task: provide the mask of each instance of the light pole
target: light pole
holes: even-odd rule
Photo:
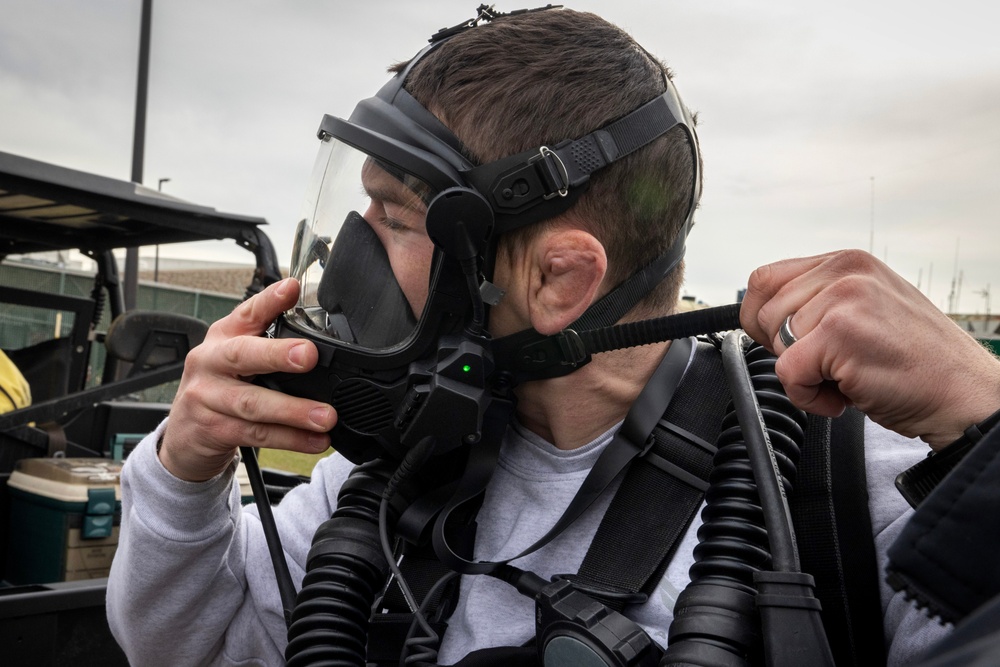
[[[159,255],[159,246],[158,243],[155,247],[154,272],[154,283],[158,283]],[[162,187],[163,183],[170,181],[170,178],[160,178],[158,181],[158,192],[162,192]]]
[[[140,45],[138,63],[138,73],[133,144],[131,181],[141,185],[143,178],[143,166],[149,60],[152,7],[152,0],[143,0],[140,27]],[[125,310],[131,310],[136,307],[138,287],[138,247],[126,248],[123,294]]]

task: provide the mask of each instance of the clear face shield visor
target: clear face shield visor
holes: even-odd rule
[[[368,351],[380,352],[399,347],[413,335],[428,295],[434,245],[427,233],[425,223],[427,207],[437,192],[423,180],[380,158],[371,156],[329,135],[323,137],[294,241],[291,274],[300,281],[300,297],[295,307],[286,313],[286,320],[315,336]]]

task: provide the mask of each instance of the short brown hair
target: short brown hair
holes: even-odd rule
[[[540,146],[580,137],[623,116],[664,92],[669,70],[637,44],[626,32],[593,14],[561,9],[500,18],[455,36],[417,62],[404,85],[408,91],[439,118],[462,140],[476,163],[484,163]],[[694,179],[692,151],[684,128],[676,127],[649,145],[591,176],[589,189],[571,210],[605,246],[609,264],[606,286],[610,289],[666,251],[677,236],[687,217]],[[644,310],[661,311],[675,304],[684,274],[681,265],[643,302]],[[539,228],[536,224],[510,233],[501,245],[501,253],[521,249]]]

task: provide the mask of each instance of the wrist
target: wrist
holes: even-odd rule
[[[963,411],[963,415],[956,415],[951,418],[948,425],[932,435],[927,435],[923,437],[933,451],[940,451],[958,442],[976,442],[991,428],[1000,422],[1000,398],[989,402],[981,402],[976,408]]]
[[[966,429],[987,419],[1000,408],[1000,358],[966,332],[948,343],[943,337],[940,357],[929,357],[924,360],[921,374],[915,374],[912,389],[919,398],[914,404],[923,406],[917,428],[911,430],[911,435],[918,435],[937,452],[962,437]]]
[[[934,451],[939,451],[966,437],[966,431],[975,426],[983,433],[991,427],[992,423],[987,423],[1000,409],[1000,360],[991,357],[986,364],[980,363],[975,370],[967,370],[961,373],[962,382],[947,384],[938,388],[937,409],[927,416],[930,426],[922,437]]]
[[[160,463],[166,471],[179,480],[196,483],[205,482],[221,474],[237,455],[235,451],[220,456],[217,464],[203,458],[198,460],[194,466],[183,456],[179,457],[175,455],[174,447],[169,443],[165,444],[167,429],[163,429],[156,442],[156,456]]]
[[[1000,422],[1000,409],[984,419],[966,428],[961,436],[945,446],[938,449],[926,458],[897,476],[895,484],[899,491],[912,507],[916,508],[925,497],[930,494],[951,470],[955,468],[975,445],[991,430],[996,428]]]

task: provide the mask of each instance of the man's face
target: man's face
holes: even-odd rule
[[[417,193],[372,159],[368,159],[362,170],[362,185],[369,202],[363,217],[375,232],[387,253],[393,273],[413,312],[414,317],[419,318],[427,300],[430,270],[434,246],[426,231],[426,203]],[[507,312],[511,306],[505,301],[492,309],[490,330],[496,335],[503,335],[524,329],[526,319]],[[512,286],[512,269],[509,261],[499,261],[495,268],[494,281],[508,289]]]
[[[434,246],[426,231],[426,203],[414,192],[370,158],[365,163],[362,173],[362,186],[370,201],[363,215],[366,221],[376,233],[387,253],[394,275],[404,294],[415,317],[419,317],[426,303],[431,263]]]

